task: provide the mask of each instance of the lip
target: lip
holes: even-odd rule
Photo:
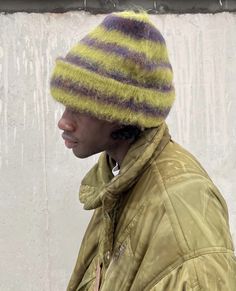
[[[63,138],[65,142],[65,146],[70,149],[71,149],[77,146],[78,142],[76,139],[65,133],[62,133],[62,138]]]

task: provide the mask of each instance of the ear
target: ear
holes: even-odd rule
[[[115,122],[112,124],[111,131],[110,135],[113,140],[117,140],[120,139],[120,134],[121,130],[125,127],[123,126],[125,125]]]
[[[112,131],[116,131],[121,129],[126,126],[124,126],[124,125],[117,122],[112,122],[111,125],[111,129]]]

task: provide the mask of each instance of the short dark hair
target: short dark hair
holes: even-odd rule
[[[139,136],[141,132],[141,129],[136,126],[129,125],[125,125],[125,126],[113,132],[112,133],[111,135],[113,139],[117,140],[118,139],[123,140],[134,139],[136,140]]]

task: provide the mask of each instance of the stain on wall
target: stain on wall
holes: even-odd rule
[[[60,291],[65,289],[75,261],[81,240],[91,213],[83,210],[78,201],[77,194],[81,179],[96,160],[97,156],[84,160],[77,160],[70,151],[65,148],[56,125],[62,111],[62,106],[53,102],[49,92],[49,79],[54,62],[57,57],[66,53],[68,49],[103,19],[105,15],[94,15],[84,12],[73,12],[62,14],[34,14],[20,13],[0,15],[0,193],[0,249],[1,253],[0,276],[0,290],[43,290]],[[175,82],[177,97],[174,107],[167,121],[173,138],[197,156],[223,194],[227,202],[230,214],[230,224],[234,241],[236,243],[236,127],[235,119],[236,103],[235,97],[236,85],[236,36],[235,32],[236,15],[232,13],[180,15],[151,15],[152,19],[163,33],[166,39],[175,75]]]

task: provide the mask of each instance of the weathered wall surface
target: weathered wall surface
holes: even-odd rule
[[[62,110],[61,106],[52,100],[49,93],[49,78],[55,58],[59,55],[63,55],[73,44],[103,19],[104,15],[93,16],[82,12],[61,14],[32,14],[18,13],[10,15],[0,15],[0,193],[0,290],[37,291],[60,291],[64,290],[74,264],[84,231],[91,213],[84,211],[78,202],[77,193],[81,179],[97,157],[86,160],[77,160],[69,151],[65,149],[56,125]],[[236,125],[235,121],[236,103],[235,97],[236,85],[236,36],[235,32],[236,22],[236,14],[223,13],[215,15],[173,15],[151,16],[166,38],[175,74],[177,99],[168,120],[172,136],[198,157],[222,192],[228,204],[232,234],[236,244]]]

